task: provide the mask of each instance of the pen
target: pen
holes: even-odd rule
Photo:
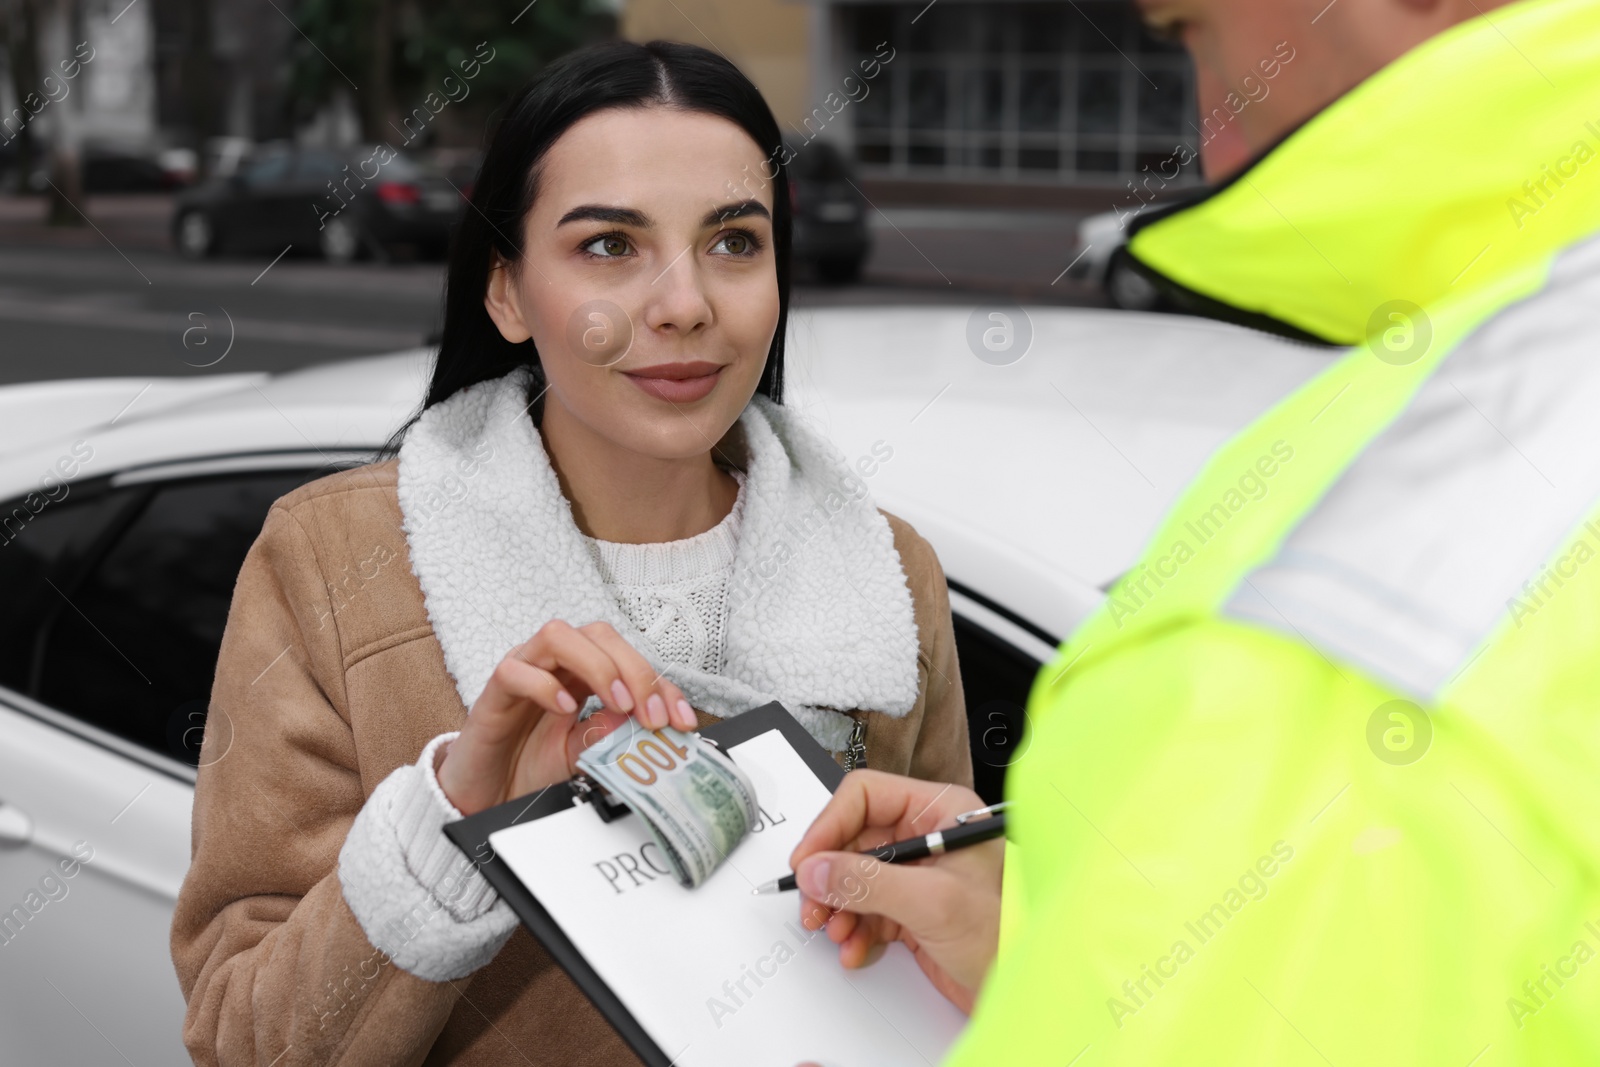
[[[886,863],[903,863],[960,849],[999,837],[1005,833],[1006,821],[1003,811],[1006,802],[956,816],[957,826],[943,830],[936,830],[921,836],[887,844],[859,854],[874,857]],[[752,896],[797,889],[795,874],[791,873],[775,881],[766,883],[752,891]],[[990,817],[974,822],[967,821],[981,815]]]

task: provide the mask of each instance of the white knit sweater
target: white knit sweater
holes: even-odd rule
[[[741,488],[730,513],[714,527],[690,538],[662,543],[633,544],[604,541],[585,536],[606,587],[645,640],[649,642],[661,660],[716,674],[722,667],[729,607],[729,585],[743,513],[745,475],[735,469],[731,472]]]

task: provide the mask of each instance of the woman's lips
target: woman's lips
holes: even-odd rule
[[[688,403],[701,399],[710,393],[718,382],[723,365],[703,362],[664,364],[623,372],[626,377],[647,394],[672,403]]]

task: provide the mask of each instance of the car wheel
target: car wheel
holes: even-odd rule
[[[337,217],[328,221],[321,230],[319,240],[320,250],[327,261],[334,263],[347,263],[356,259],[362,248],[362,236],[358,227],[353,220]]]
[[[861,277],[864,261],[864,257],[852,257],[848,258],[822,258],[817,263],[818,274],[823,281],[832,284],[844,284],[857,281]]]
[[[217,250],[217,235],[216,228],[209,215],[202,211],[194,210],[180,215],[175,228],[177,245],[181,255],[190,259],[201,259],[213,255]]]

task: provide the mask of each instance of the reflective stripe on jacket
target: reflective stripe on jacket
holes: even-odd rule
[[[1014,843],[1005,886],[1008,936],[953,1064],[1475,1065],[1600,1064],[1600,8],[1586,0],[1522,0],[1442,34],[1355,88],[1205,200],[1145,225],[1128,246],[1141,271],[1256,322],[1354,347],[1213,457],[1101,609],[1041,672],[1028,707],[1032,740],[1010,774]]]

